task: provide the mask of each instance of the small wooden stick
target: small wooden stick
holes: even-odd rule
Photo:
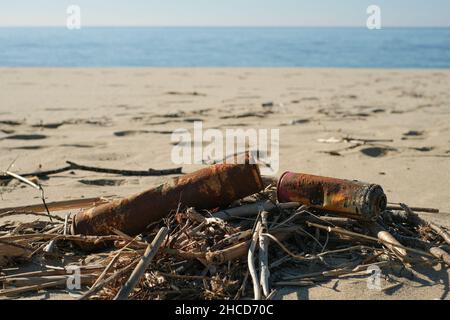
[[[248,229],[243,231],[232,234],[228,236],[217,242],[217,245],[229,245],[246,240],[252,236],[252,230]]]
[[[68,222],[70,214],[66,214],[65,217],[64,221],[63,234],[65,237],[67,234],[68,226]]]
[[[151,243],[147,248],[143,256],[132,273],[129,279],[117,294],[113,300],[126,300],[141,278],[147,268],[168,234],[168,230],[166,227],[162,227]]]
[[[418,212],[435,213],[439,213],[439,209],[435,208],[414,207],[408,207],[413,211]],[[386,210],[404,210],[404,208],[400,205],[394,204],[396,205],[392,204],[386,207]]]
[[[441,237],[442,237],[444,241],[448,244],[450,244],[450,234],[445,230],[439,226],[431,222],[429,222],[421,218],[420,216],[413,212],[413,210],[405,204],[401,203],[400,205],[405,212],[408,219],[414,222],[419,225],[424,226],[428,226]]]
[[[44,213],[35,212],[31,211],[17,211],[11,210],[13,211],[8,211],[1,213],[0,214],[0,218],[3,218],[8,216],[19,215],[33,215],[37,216],[48,217],[48,214]],[[60,217],[55,215],[51,215],[52,218],[59,221],[63,221],[65,220]]]
[[[68,280],[70,276],[66,275],[54,275],[50,276],[30,277],[13,277],[6,279],[3,283],[8,286],[23,287],[35,285],[38,285],[61,280]],[[95,279],[97,275],[95,274],[82,274],[80,276],[81,284],[85,285],[86,284],[91,284]]]
[[[119,236],[112,235],[104,236],[97,236],[75,235],[64,235],[41,233],[35,233],[33,234],[25,234],[8,236],[8,235],[0,237],[0,240],[5,241],[13,241],[31,239],[35,241],[44,240],[60,240],[77,241],[91,243],[96,243],[108,241],[123,240],[123,238]]]
[[[357,233],[345,230],[345,229],[334,227],[325,226],[309,222],[307,222],[307,225],[331,232],[347,235],[352,237],[356,237],[384,244],[388,244],[394,247],[401,248],[419,255],[427,257],[435,258],[434,256],[424,251],[411,248],[400,245],[383,240]]]
[[[450,257],[449,253],[443,250],[442,248],[438,247],[430,247],[428,251],[434,256],[442,261],[449,266],[450,266]]]
[[[109,202],[103,198],[96,198],[92,198],[69,200],[59,201],[55,202],[47,203],[49,210],[54,211],[60,211],[72,209],[79,209],[92,207],[101,204]],[[14,212],[21,211],[29,211],[37,213],[42,212],[47,212],[43,204],[34,204],[36,205],[31,205],[19,207],[15,207],[5,208],[0,209],[0,214],[10,215]]]
[[[273,210],[277,206],[270,201],[260,201],[258,202],[241,206],[223,210],[213,214],[213,217],[221,219],[226,221],[242,217],[246,217],[255,216],[262,210],[267,211]]]
[[[285,203],[278,203],[277,206],[280,209],[293,209],[297,208],[301,206],[301,204],[297,202],[287,202]]]
[[[57,287],[65,284],[68,281],[65,279],[60,279],[62,280],[53,281],[42,284],[26,286],[12,289],[8,289],[0,291],[0,296],[12,296],[17,295],[21,293],[32,291],[38,291],[42,289],[47,288]]]
[[[182,174],[182,168],[180,167],[167,169],[163,169],[157,170],[151,168],[147,170],[124,170],[118,169],[102,168],[90,166],[81,165],[70,161],[65,162],[70,165],[70,170],[77,170],[90,171],[104,173],[114,174],[118,174],[126,176],[156,176],[176,174]]]
[[[439,226],[431,222],[428,223],[428,224],[431,229],[444,239],[445,242],[450,245],[450,234],[445,230]]]
[[[268,212],[262,210],[261,217],[261,228],[259,234],[259,250],[260,272],[260,283],[265,297],[268,297],[270,293],[269,282],[270,273],[268,261],[268,251],[269,241],[264,234],[268,231],[267,220]]]
[[[249,274],[249,273],[248,269],[245,274],[244,278],[241,285],[233,299],[235,300],[239,300],[244,292],[245,292],[247,282]]]
[[[123,251],[132,243],[133,243],[137,236],[136,237],[130,241],[123,247],[119,250],[118,251],[108,264],[100,275],[96,280],[93,285],[94,288],[107,274],[111,268],[120,256]]]
[[[43,251],[47,253],[51,253],[54,252],[56,244],[57,243],[56,240],[50,240],[50,241],[43,249]],[[69,214],[68,213],[65,217],[63,228],[63,235],[66,236],[67,234],[67,227]]]
[[[32,249],[26,246],[19,244],[13,242],[13,243],[1,240],[1,237],[0,239],[0,257],[15,257],[26,256],[27,254],[28,253],[33,251]]]
[[[399,258],[403,261],[403,260],[407,260],[408,256],[407,252],[404,248],[399,248],[398,245],[402,246],[401,245],[401,243],[392,235],[381,226],[377,223],[373,223],[369,225],[368,226],[368,227],[370,231],[373,235],[377,236],[378,239],[384,243],[386,247],[390,250]],[[398,246],[394,246],[389,243],[393,243],[397,245]]]
[[[221,250],[207,252],[205,256],[207,261],[212,264],[221,264],[229,261],[233,261],[248,254],[248,250],[251,242],[251,240],[241,242],[234,245]],[[297,227],[284,228],[271,232],[277,236],[279,240],[283,240],[291,236],[297,228]],[[274,237],[269,234],[265,234],[265,236]]]
[[[221,250],[215,251],[207,252],[205,256],[207,261],[212,264],[220,264],[224,263],[228,261],[233,261],[245,255],[248,251],[251,240],[247,240],[249,241],[239,242],[234,245]]]
[[[436,246],[433,246],[431,243],[415,238],[408,237],[400,235],[395,235],[400,238],[402,241],[410,246],[414,247],[418,247],[428,252],[438,259],[443,261],[445,263],[450,266],[450,254],[441,248]]]
[[[187,214],[190,219],[198,223],[202,223],[205,225],[210,225],[217,224],[223,226],[225,221],[221,219],[214,216],[215,217],[205,217],[196,211],[195,208],[192,207],[187,209]]]
[[[50,270],[38,271],[34,271],[19,273],[3,276],[0,277],[0,282],[10,278],[21,277],[41,277],[46,276],[63,275],[67,275],[68,271],[64,268],[60,269]],[[79,271],[81,271],[83,275],[85,272],[89,272],[94,273],[99,272],[104,269],[102,268],[104,267],[96,266],[84,266],[86,267],[81,266]]]
[[[384,261],[380,262],[370,264],[359,265],[351,269],[347,268],[338,268],[330,270],[322,271],[306,274],[285,277],[281,280],[287,281],[285,280],[293,280],[306,279],[318,277],[337,277],[343,275],[362,271],[366,270],[369,266],[380,266],[378,267],[384,266],[391,263],[389,261]]]
[[[205,276],[187,275],[183,275],[173,274],[161,272],[158,271],[157,274],[162,276],[165,277],[177,279],[188,280],[192,281],[199,280],[211,280],[212,278]]]
[[[79,300],[83,300],[87,299],[94,294],[99,291],[105,286],[125,273],[129,270],[134,267],[138,261],[137,259],[132,262],[106,279],[99,282],[94,286],[93,286],[85,293],[79,298]]]
[[[261,300],[261,289],[259,280],[256,268],[255,269],[254,257],[254,253],[258,239],[261,226],[261,222],[259,221],[258,221],[248,250],[248,254],[247,258],[248,266],[249,273],[252,280],[253,286],[254,296],[254,300]]]
[[[28,179],[17,174],[7,171],[5,171],[5,174],[10,176],[36,189],[41,192],[41,199],[43,203],[45,209],[51,222],[53,222],[52,218],[45,200],[44,190],[42,186],[37,184],[36,184]]]

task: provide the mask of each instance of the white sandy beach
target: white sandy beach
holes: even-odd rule
[[[13,164],[10,170],[19,173],[63,167],[67,159],[82,164],[112,168],[144,170],[148,168],[162,169],[178,166],[171,162],[171,132],[178,128],[193,129],[193,121],[202,119],[204,128],[280,128],[280,174],[286,170],[372,182],[382,185],[390,202],[404,202],[411,206],[439,208],[441,213],[421,215],[425,218],[450,227],[450,70],[407,70],[258,68],[184,69],[141,68],[87,69],[0,68],[0,159],[1,171]],[[42,182],[48,202],[85,197],[130,195],[163,181],[166,177],[127,177],[78,171],[54,175]],[[431,299],[445,297],[449,287],[448,270],[425,275],[425,282],[409,282],[391,295],[381,292],[367,292],[364,281],[341,280],[336,290],[331,283],[308,290],[286,290],[287,298],[332,299],[350,298],[381,299]],[[27,186],[12,181],[1,189],[1,208],[39,203],[39,192]],[[392,140],[356,146],[342,138]],[[184,166],[183,172],[193,171],[199,166]],[[272,107],[261,107],[265,102],[274,102]]]

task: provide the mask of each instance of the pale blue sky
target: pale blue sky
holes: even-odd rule
[[[81,7],[82,26],[365,26],[367,16],[366,9],[371,4],[379,5],[381,9],[383,27],[394,26],[445,26],[450,27],[450,0],[113,0],[75,0],[71,1],[59,0],[0,0],[0,26],[66,26],[66,9],[68,5],[76,4]]]

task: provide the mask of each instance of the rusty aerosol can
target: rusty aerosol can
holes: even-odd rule
[[[100,205],[74,215],[71,231],[72,234],[97,235],[111,235],[113,229],[117,229],[131,236],[136,235],[144,231],[148,225],[166,216],[172,211],[180,207],[193,207],[209,209],[228,205],[234,201],[258,192],[263,189],[263,185],[258,166],[244,161],[244,164],[217,164],[186,175],[174,178],[170,181],[157,187],[129,197],[116,200],[106,204]]]
[[[299,173],[285,172],[279,179],[277,187],[277,196],[279,202],[298,202],[305,205],[328,211],[337,212],[353,218],[365,220],[373,220],[386,208],[387,200],[382,187],[376,184],[371,184],[353,180],[346,180],[312,175]]]

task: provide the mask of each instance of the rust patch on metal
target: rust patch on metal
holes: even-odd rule
[[[380,185],[366,183],[358,181],[354,181],[290,172],[286,172],[279,178],[277,189],[278,202],[296,202],[313,207],[325,210],[343,213],[355,217],[372,220],[378,216],[381,211],[385,210],[387,201],[383,190]]]
[[[258,192],[263,189],[263,185],[258,166],[254,164],[217,164],[180,177],[175,178],[162,185],[132,196],[95,207],[77,214],[73,219],[72,234],[101,235],[111,234],[111,229],[115,228],[131,236],[143,232],[149,224],[159,220],[178,208],[179,204],[182,206],[209,209],[226,206],[236,200]]]

